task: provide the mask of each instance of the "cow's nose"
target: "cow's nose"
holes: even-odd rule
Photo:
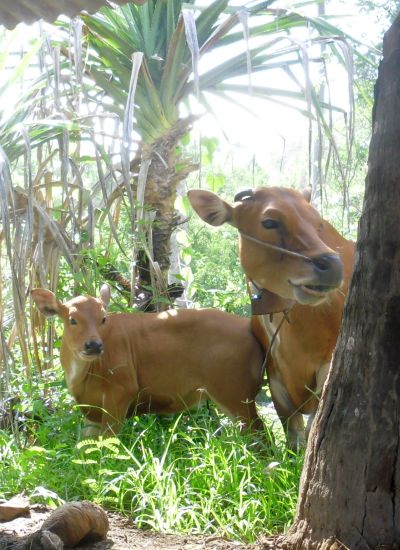
[[[313,268],[320,278],[326,279],[326,285],[329,281],[332,284],[340,283],[343,278],[343,265],[341,260],[339,256],[335,254],[327,254],[312,258]]]
[[[90,355],[96,355],[100,354],[103,350],[103,345],[101,341],[97,340],[92,340],[85,342],[84,346],[85,350],[86,353]]]

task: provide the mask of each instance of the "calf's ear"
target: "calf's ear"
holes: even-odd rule
[[[103,305],[106,310],[108,306],[110,301],[111,295],[111,290],[108,284],[103,284],[100,289],[100,298]]]
[[[57,299],[52,291],[40,288],[30,290],[32,298],[40,312],[47,317],[50,317],[56,315],[60,315],[62,305]]]
[[[210,191],[200,190],[189,190],[188,195],[189,201],[196,212],[205,222],[213,226],[219,226],[225,223],[230,223],[232,220],[232,206]]]

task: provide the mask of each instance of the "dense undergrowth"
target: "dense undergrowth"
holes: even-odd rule
[[[129,516],[137,527],[169,532],[216,534],[245,541],[254,541],[258,535],[284,531],[292,521],[297,497],[302,458],[287,451],[279,423],[268,416],[265,421],[267,440],[272,429],[275,440],[266,446],[250,435],[241,435],[237,427],[212,408],[170,417],[150,415],[127,420],[119,438],[80,442],[81,413],[67,392],[58,359],[59,329],[50,334],[27,302],[23,302],[19,332],[15,329],[16,307],[33,282],[56,289],[61,301],[75,293],[96,293],[110,265],[128,279],[136,256],[131,254],[147,237],[145,224],[137,223],[138,235],[132,235],[133,220],[142,207],[114,190],[111,202],[104,201],[106,174],[111,173],[110,184],[116,176],[112,156],[120,148],[119,138],[108,146],[103,134],[103,111],[112,96],[97,92],[93,82],[84,92],[92,114],[100,108],[100,135],[94,140],[91,125],[72,125],[70,132],[57,119],[73,120],[81,114],[70,109],[82,101],[79,76],[83,67],[63,66],[63,79],[55,78],[60,69],[51,64],[46,87],[45,131],[32,125],[33,134],[18,132],[18,140],[10,139],[37,101],[34,96],[18,110],[8,108],[12,124],[2,120],[2,143],[11,161],[24,157],[13,169],[11,189],[19,190],[5,210],[4,219],[16,212],[23,217],[11,218],[11,230],[3,231],[1,260],[2,270],[0,349],[11,347],[0,376],[0,500],[24,493],[33,501],[55,506],[66,500],[88,499]],[[193,215],[185,196],[179,199],[178,236],[177,280],[187,283],[187,306],[214,307],[246,316],[250,315],[244,275],[237,256],[237,231],[228,225],[212,229]],[[175,175],[181,177],[186,160],[200,164],[202,174],[189,176],[187,186],[208,188],[231,202],[238,189],[263,185],[307,186],[311,177],[310,144],[284,140],[284,119],[274,145],[265,143],[265,154],[259,167],[254,152],[245,167],[241,165],[242,143],[227,155],[225,150],[218,151],[218,139],[202,136],[198,143],[172,143],[171,157],[182,154]],[[367,115],[367,122],[357,121],[352,156],[347,149],[352,142],[344,120],[335,118],[337,159],[332,162],[332,143],[314,142],[321,148],[320,169],[325,165],[316,198],[318,208],[344,235],[355,237],[361,207],[368,138],[373,72],[364,55],[356,67],[359,92],[357,111]],[[148,109],[149,94],[144,94],[144,108],[134,112],[151,115],[151,128],[157,128],[157,138],[165,132],[164,121],[154,120],[157,110]],[[112,311],[128,310],[126,295],[114,285]],[[60,50],[58,37],[55,51],[49,50],[50,40],[45,39],[41,59],[59,60]],[[78,42],[74,22],[74,54],[67,59],[88,59]],[[22,81],[24,63],[22,59],[9,83]],[[124,99],[128,86],[116,86],[118,110]],[[138,189],[141,166],[133,163],[131,167]],[[163,57],[150,55],[150,68],[155,71]],[[31,209],[34,201],[47,215],[41,218]],[[31,145],[40,144],[40,132],[44,139],[36,159]],[[117,81],[107,78],[104,82],[110,94]],[[49,338],[53,338],[54,363],[50,363]],[[125,79],[129,83],[131,68],[118,63],[119,70],[126,68]],[[113,47],[111,62],[105,62],[107,75],[117,53]],[[55,112],[56,134],[47,124]],[[3,406],[12,416],[8,423],[1,410]],[[165,173],[161,170],[157,181],[165,183]],[[310,20],[307,24],[307,43],[310,37]],[[147,133],[148,125],[136,129]],[[183,83],[173,76],[173,85]],[[99,40],[103,53],[107,44]],[[276,23],[286,20],[281,13]],[[41,105],[45,95],[37,94]],[[95,111],[90,106],[99,100]],[[33,230],[22,238],[23,231]]]
[[[31,502],[42,502],[53,506],[76,499],[88,499],[129,516],[137,527],[168,532],[218,534],[233,539],[252,541],[261,533],[282,532],[293,517],[302,459],[286,451],[279,428],[272,420],[266,420],[266,435],[269,440],[272,425],[276,440],[267,445],[249,435],[240,434],[238,428],[211,407],[205,407],[197,412],[165,417],[150,415],[128,419],[119,438],[79,441],[80,412],[63,388],[58,388],[55,401],[49,400],[47,408],[36,406],[36,418],[28,418],[21,401],[20,414],[14,420],[14,428],[0,431],[0,497],[7,498],[19,493],[27,494]]]
[[[81,412],[67,392],[58,355],[62,328],[56,320],[52,366],[46,348],[46,333],[39,331],[37,336],[44,341],[40,369],[32,368],[30,381],[17,352],[5,402],[0,403],[12,414],[12,421],[7,423],[0,412],[0,500],[24,493],[30,501],[56,506],[65,501],[87,499],[129,516],[137,527],[165,532],[216,534],[232,539],[252,542],[259,534],[282,532],[292,522],[297,496],[302,458],[287,451],[279,421],[269,415],[266,419],[266,440],[275,440],[267,445],[250,435],[240,433],[239,429],[211,406],[199,411],[164,417],[149,415],[127,419],[120,437],[96,441],[80,441]],[[230,227],[213,230],[192,217],[182,253],[188,271],[192,272],[188,295],[193,307],[214,307],[243,315],[250,315],[244,277],[237,255],[237,235]],[[67,299],[74,293],[94,293],[103,281],[98,267],[105,251],[100,247],[93,251],[89,281],[80,274],[72,276],[67,267],[62,266],[57,296],[62,300]],[[114,289],[110,308],[114,311],[126,310],[126,305],[118,292]],[[120,267],[115,260],[110,249],[107,258]]]

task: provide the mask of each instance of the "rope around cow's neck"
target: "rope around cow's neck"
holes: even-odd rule
[[[241,231],[239,231],[240,235],[251,241],[261,245],[265,247],[288,255],[294,257],[302,259],[312,263],[312,259],[309,257],[300,253],[283,248],[269,243],[256,238]]]
[[[312,259],[309,257],[300,253],[283,248],[261,240],[248,234],[244,232],[239,230],[240,235],[246,239],[278,252],[285,254],[289,256],[297,258],[302,259],[308,262],[312,262]],[[282,326],[285,320],[290,323],[289,317],[288,315],[291,308],[286,310],[282,311],[283,315],[281,320],[272,337],[268,347],[265,354],[264,360],[261,367],[261,379],[260,381],[261,387],[264,380],[268,358],[271,354],[273,345]],[[255,282],[251,281],[257,290],[261,290]]]
[[[289,313],[292,308],[282,310],[282,318],[279,322],[279,324],[276,328],[275,332],[272,336],[271,340],[265,353],[264,360],[261,366],[260,387],[261,389],[263,384],[265,375],[267,368],[268,358],[272,352],[272,347],[274,344],[280,330],[285,320],[290,324],[291,322],[289,318]],[[264,318],[262,323],[265,323]]]
[[[272,347],[285,320],[290,323],[289,315],[290,309],[289,309],[282,312],[283,315],[273,335],[266,351],[264,359],[261,367],[260,386],[262,387],[263,382],[265,377],[266,370],[268,358],[272,352]]]

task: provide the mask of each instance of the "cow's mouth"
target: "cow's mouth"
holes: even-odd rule
[[[330,285],[294,284],[291,280],[289,282],[293,288],[294,295],[296,300],[300,303],[305,304],[311,304],[316,305],[320,303],[326,299],[329,293],[337,288]]]
[[[331,286],[321,285],[299,285],[298,289],[299,288],[304,292],[312,295],[319,296],[324,296],[328,293],[335,289]]]
[[[85,361],[92,361],[96,359],[102,355],[103,353],[102,349],[101,351],[95,352],[94,351],[90,352],[84,351],[80,351],[78,354],[80,358],[81,359]]]

